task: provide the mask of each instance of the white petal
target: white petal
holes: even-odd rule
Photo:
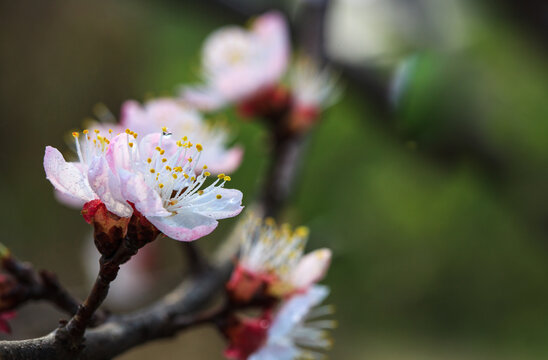
[[[294,286],[299,289],[305,288],[321,280],[325,275],[330,264],[331,258],[331,251],[328,249],[319,249],[308,254],[302,257],[292,274],[291,281]]]
[[[150,188],[146,183],[142,175],[143,174],[134,174],[120,168],[119,173],[121,182],[122,194],[125,199],[133,203],[136,209],[148,218],[150,216],[169,216],[171,213],[164,208],[162,200],[157,192]]]
[[[192,211],[202,215],[216,219],[222,219],[232,217],[238,215],[243,208],[241,205],[243,195],[239,190],[220,188],[216,188],[201,195],[196,194],[192,200],[188,203],[192,206]],[[220,195],[220,200],[216,197]]]
[[[73,198],[80,199],[85,202],[93,200],[97,198],[88,183],[85,175],[73,164],[65,161],[63,157],[59,151],[53,147],[47,146],[45,151],[44,162],[44,167],[47,179],[49,180],[58,191]]]
[[[133,210],[123,198],[122,195],[119,180],[114,175],[110,169],[105,158],[103,157],[97,157],[90,165],[88,172],[88,177],[90,185],[109,211],[121,217],[128,217],[132,215]]]
[[[295,346],[286,344],[268,344],[259,349],[260,350],[249,357],[249,360],[294,360],[300,352]]]
[[[177,213],[179,214],[163,217],[148,217],[146,218],[163,233],[168,236],[176,240],[183,241],[192,241],[209,234],[215,229],[218,223],[215,219],[188,211],[184,211]]]
[[[307,290],[305,293],[295,295],[284,304],[278,313],[269,331],[269,343],[271,340],[275,342],[287,336],[292,329],[298,324],[302,322],[311,309],[323,301],[329,293],[329,290],[326,286],[316,285]]]

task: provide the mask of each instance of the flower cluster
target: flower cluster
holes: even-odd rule
[[[254,360],[310,358],[320,358],[318,351],[328,349],[332,344],[325,330],[335,327],[334,321],[316,319],[332,312],[332,307],[317,307],[327,296],[329,292],[328,288],[317,284],[324,276],[330,264],[331,252],[327,249],[320,249],[303,256],[303,252],[308,235],[308,229],[300,227],[293,231],[287,224],[278,227],[272,219],[261,220],[251,216],[243,223],[241,235],[243,240],[240,256],[227,288],[228,294],[234,303],[242,304],[259,303],[262,311],[258,317],[243,316],[235,317],[225,331],[230,343],[224,354],[229,358],[240,360]]]
[[[109,131],[105,134],[97,129],[93,131],[84,130],[82,134],[73,132],[78,158],[78,162],[67,162],[58,150],[48,146],[45,153],[44,166],[47,177],[57,190],[66,197],[86,202],[83,213],[88,222],[93,222],[99,213],[102,223],[111,219],[125,236],[129,220],[134,214],[143,217],[160,232],[174,239],[182,241],[192,241],[208,234],[218,225],[217,220],[237,215],[242,209],[241,203],[242,195],[238,190],[224,189],[225,183],[231,180],[229,176],[220,173],[213,182],[205,185],[211,174],[205,165],[197,169],[204,145],[191,143],[186,136],[177,141],[165,126],[161,132],[152,133],[140,138],[137,133],[129,129],[119,134]]]
[[[322,69],[311,60],[303,55],[298,57],[292,65],[290,59],[291,53],[287,25],[283,16],[277,12],[269,12],[254,20],[249,30],[235,26],[224,27],[214,32],[206,39],[202,53],[202,76],[205,83],[201,85],[182,87],[181,98],[196,107],[208,111],[214,111],[231,104],[237,104],[241,115],[249,117],[258,116],[285,121],[290,131],[301,132],[307,130],[315,121],[321,111],[335,102],[338,94],[335,78],[327,68]],[[289,79],[288,86],[281,83],[285,74]]]

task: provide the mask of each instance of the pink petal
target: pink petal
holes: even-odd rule
[[[88,171],[88,178],[90,185],[109,211],[121,217],[130,217],[133,211],[127,202],[123,198],[119,181],[114,175],[110,169],[105,158],[103,157],[97,157],[91,164]]]
[[[240,146],[235,146],[228,150],[227,150],[221,160],[209,166],[210,171],[214,174],[225,173],[230,174],[237,170],[241,163],[243,158],[244,153],[244,149]]]
[[[302,258],[293,272],[291,280],[294,286],[299,289],[307,288],[311,285],[321,280],[325,275],[329,267],[331,260],[331,250],[324,248],[312,252],[302,257]]]
[[[186,102],[200,110],[207,111],[214,111],[219,109],[225,105],[226,101],[221,94],[212,88],[195,86],[195,87],[190,86],[186,86],[181,89],[180,95],[181,99]]]
[[[129,100],[124,102],[121,109],[120,120],[120,125],[124,128],[128,128],[134,131],[138,131],[135,128],[135,122],[143,116],[143,111],[141,105],[137,101],[133,100]]]
[[[275,11],[271,11],[257,18],[253,25],[253,32],[259,36],[270,54],[268,63],[265,70],[266,74],[264,76],[273,82],[277,81],[285,72],[289,61],[290,45],[288,31],[288,26],[284,16],[279,12]]]
[[[217,227],[218,223],[215,219],[192,212],[188,211],[184,211],[177,213],[179,214],[163,217],[148,217],[146,218],[163,233],[169,237],[181,241],[192,241],[209,234]]]
[[[131,160],[129,142],[129,134],[123,133],[114,137],[111,141],[106,152],[105,157],[110,168],[116,176],[120,169],[129,170],[131,169]]]
[[[84,174],[73,164],[65,161],[63,157],[59,151],[53,147],[47,146],[45,151],[44,162],[44,167],[47,178],[58,191],[73,198],[80,199],[85,202],[90,201],[97,198],[90,187]]]
[[[128,171],[121,169],[119,172],[121,183],[122,193],[125,199],[133,203],[136,209],[146,217],[153,216],[168,216],[172,214],[163,207],[162,200],[158,193],[147,185],[142,175],[140,174],[134,174]]]
[[[139,145],[140,156],[144,159],[153,157],[155,153],[159,153],[155,148],[159,146],[165,150],[163,157],[169,158],[172,154],[177,153],[178,147],[175,141],[170,137],[163,136],[161,132],[157,132],[146,135],[142,140]]]

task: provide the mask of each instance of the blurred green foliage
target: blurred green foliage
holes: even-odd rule
[[[548,226],[548,121],[548,61],[541,46],[504,20],[478,8],[469,30],[471,42],[456,53],[421,52],[400,105],[386,124],[359,86],[350,82],[340,103],[333,107],[311,136],[293,202],[283,217],[289,222],[311,226],[310,248],[325,246],[335,249],[334,261],[326,283],[332,287],[331,301],[337,305],[339,322],[333,359],[384,358],[388,359],[437,358],[546,358],[548,351]],[[67,149],[62,139],[70,129],[79,127],[96,102],[103,102],[116,114],[124,99],[172,94],[176,85],[197,80],[200,44],[210,31],[222,25],[241,21],[208,4],[129,1],[111,2],[46,1],[3,3],[0,17],[2,86],[1,199],[2,239],[18,256],[59,273],[62,280],[81,290],[80,239],[89,231],[77,212],[56,203],[40,164],[46,144]],[[244,190],[246,204],[251,203],[266,165],[265,132],[258,123],[240,122],[232,111],[226,117],[234,129],[235,141],[246,145],[244,165],[233,176],[233,186]],[[222,240],[233,222],[227,220],[211,239],[199,242],[209,250]],[[37,331],[46,331],[56,325],[54,321]],[[126,357],[138,359],[138,348]]]

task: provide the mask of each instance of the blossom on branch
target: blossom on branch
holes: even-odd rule
[[[192,241],[208,234],[215,229],[218,224],[217,220],[237,216],[241,211],[242,193],[237,190],[224,188],[225,183],[232,179],[228,176],[220,173],[214,182],[204,186],[211,173],[204,164],[198,174],[197,168],[203,149],[201,144],[193,144],[185,137],[176,141],[165,127],[162,133],[147,134],[140,142],[137,138],[137,134],[129,130],[113,138],[105,156],[110,168],[120,179],[122,197],[160,231],[171,238],[182,241]]]
[[[304,227],[299,227],[293,231],[287,223],[277,227],[273,219],[262,220],[251,216],[242,226],[242,244],[240,256],[237,265],[227,286],[228,290],[232,297],[238,301],[246,302],[263,292],[268,296],[283,297],[299,292],[305,291],[324,277],[330,264],[331,256],[331,251],[325,248],[314,251],[303,256],[304,249],[308,236],[308,229]]]
[[[336,322],[332,320],[318,319],[324,316],[332,314],[333,310],[331,306],[317,307],[329,295],[329,290],[326,286],[314,285],[304,292],[293,296],[282,304],[276,314],[272,317],[269,310],[265,311],[259,318],[243,319],[228,332],[229,345],[225,352],[225,356],[230,359],[243,360],[280,360],[309,359],[320,359],[324,357],[321,351],[331,349],[332,342],[326,330],[336,328]]]
[[[202,110],[213,111],[231,103],[240,103],[264,91],[275,87],[281,76],[285,73],[288,63],[290,47],[287,26],[284,16],[277,12],[269,12],[253,20],[250,30],[235,26],[226,26],[214,32],[206,39],[202,52],[202,69],[205,85],[190,87],[183,87],[181,97],[186,101]]]
[[[65,161],[59,151],[51,147],[47,147],[44,162],[47,177],[57,190],[86,202],[82,213],[88,222],[94,222],[96,215],[110,224],[118,225],[118,217],[128,219],[130,228],[149,232],[148,222],[167,236],[182,241],[192,241],[208,234],[216,228],[218,219],[236,216],[241,210],[242,193],[237,190],[225,189],[224,184],[232,179],[220,173],[216,180],[208,186],[203,186],[210,174],[204,164],[198,174],[196,165],[199,161],[203,148],[201,144],[192,145],[185,136],[176,142],[164,127],[163,132],[150,134],[138,141],[138,134],[130,130],[115,136],[103,136],[98,129],[92,135],[85,129],[82,144],[79,140],[80,133],[73,133],[80,162],[70,163]]]

